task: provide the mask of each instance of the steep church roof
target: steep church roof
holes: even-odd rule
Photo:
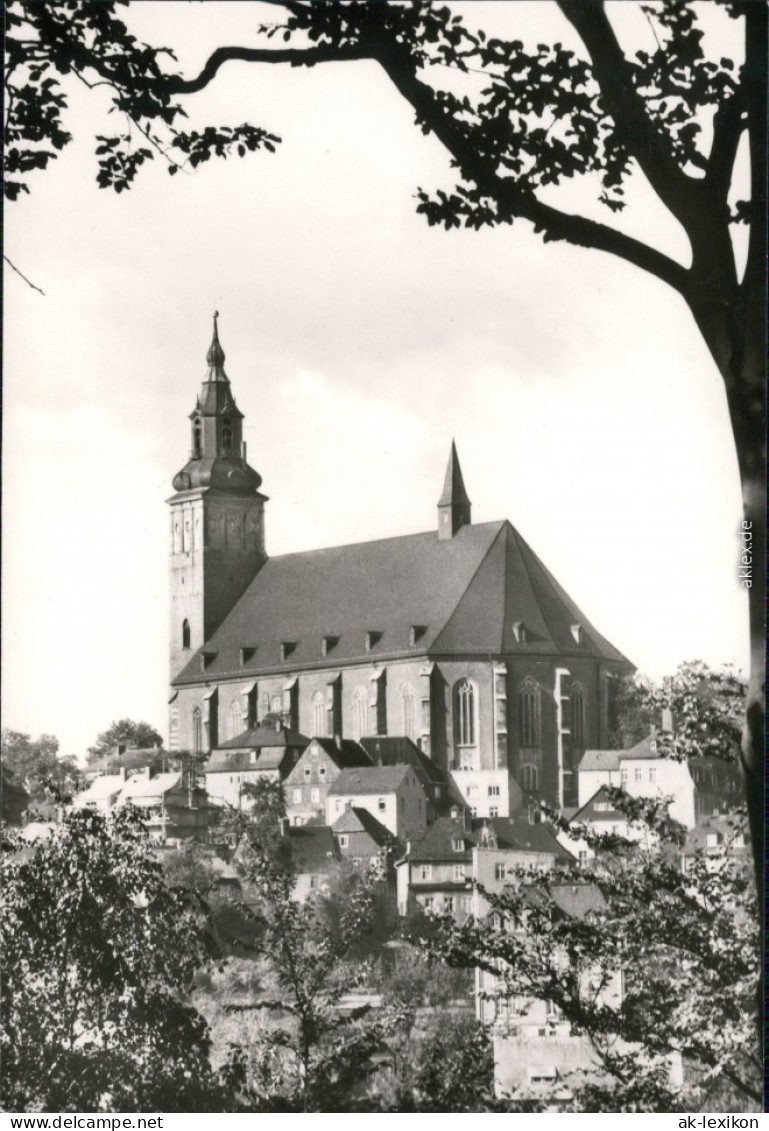
[[[204,679],[287,672],[314,667],[330,669],[355,661],[365,663],[418,656],[484,655],[546,655],[594,657],[632,666],[590,623],[509,521],[462,526],[452,538],[441,540],[436,531],[269,558],[204,648],[209,656]],[[197,652],[173,682],[178,685],[201,682],[201,660]],[[255,649],[248,663],[241,665],[241,648]]]

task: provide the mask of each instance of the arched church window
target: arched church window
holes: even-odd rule
[[[192,714],[192,742],[193,750],[196,754],[202,751],[202,714],[199,707],[195,707]]]
[[[235,738],[244,732],[242,707],[239,698],[232,701],[230,709],[230,737]]]
[[[354,736],[358,740],[367,735],[369,731],[368,718],[368,693],[365,686],[361,685],[356,688],[353,697],[353,724]]]
[[[414,740],[415,738],[415,701],[413,691],[409,684],[403,684],[401,691],[402,717],[403,735],[408,738]]]
[[[232,452],[233,444],[233,433],[231,421],[229,418],[225,418],[222,423],[222,446],[224,454],[228,454]]]
[[[190,642],[191,638],[189,621],[185,618],[182,624],[182,649],[190,649]]]
[[[533,680],[527,679],[522,683],[519,694],[520,742],[522,747],[535,747],[540,745],[540,694],[538,686]]]
[[[455,684],[454,700],[455,741],[460,745],[471,746],[476,744],[476,715],[477,695],[475,685],[465,678]]]
[[[326,703],[325,698],[322,692],[318,691],[313,697],[312,702],[313,726],[313,737],[324,737],[327,731],[326,722]]]
[[[581,685],[573,682],[571,692],[571,728],[572,746],[577,749],[584,749],[585,743],[585,694]]]
[[[193,458],[200,458],[202,454],[202,426],[200,420],[195,419],[193,426]]]
[[[521,766],[521,785],[523,789],[530,792],[538,790],[539,786],[539,772],[537,767],[529,762]]]

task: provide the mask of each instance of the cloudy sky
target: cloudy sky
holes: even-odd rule
[[[658,677],[688,658],[747,666],[746,602],[736,580],[740,507],[738,478],[720,379],[682,301],[653,278],[599,253],[541,242],[526,224],[481,233],[430,229],[415,212],[414,190],[452,184],[446,152],[414,127],[411,111],[372,64],[298,69],[230,64],[207,91],[186,102],[193,124],[256,122],[283,137],[279,152],[216,163],[174,179],[155,161],[122,196],[96,188],[92,136],[113,128],[100,94],[73,89],[69,125],[77,139],[7,214],[6,253],[45,295],[6,275],[3,562],[3,723],[18,730],[56,733],[64,751],[80,754],[114,718],[145,718],[165,733],[167,690],[167,507],[172,475],[186,462],[189,417],[204,371],[213,309],[218,309],[227,370],[245,420],[250,463],[264,476],[269,554],[431,529],[451,439],[455,437],[476,522],[509,517],[590,618],[642,671]],[[129,11],[130,26],[142,37],[174,46],[185,74],[194,73],[217,44],[251,42],[263,9],[246,3],[169,4],[153,0]],[[549,3],[465,4],[468,18],[536,42],[555,29],[564,43],[572,40]],[[686,240],[639,184],[622,225],[686,262]],[[623,4],[621,34],[640,43],[651,32],[635,5]],[[598,214],[583,187],[568,186],[564,203]],[[728,54],[725,25],[712,25]]]

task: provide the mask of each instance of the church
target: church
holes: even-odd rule
[[[418,534],[271,557],[265,549],[265,503],[259,474],[248,464],[240,413],[227,375],[215,317],[206,373],[192,414],[190,459],[174,478],[170,509],[170,748],[207,753],[267,721],[303,735],[337,742],[395,735],[411,740],[442,770],[451,772],[472,810],[474,792],[492,795],[509,778],[508,797],[532,795],[560,807],[577,803],[576,768],[585,749],[608,746],[617,676],[633,671],[632,663],[599,634],[508,520],[473,525],[471,507],[453,442],[432,530]]]

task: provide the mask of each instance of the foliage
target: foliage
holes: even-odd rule
[[[259,998],[242,1008],[262,1010],[269,1020],[257,1049],[235,1049],[230,1064],[232,1079],[241,1083],[241,1106],[246,1110],[323,1111],[340,1110],[365,1080],[373,1056],[402,1021],[396,1008],[370,1013],[366,1006],[356,1009],[345,1008],[343,999],[356,980],[350,958],[371,928],[372,903],[364,875],[347,889],[344,909],[330,917],[327,902],[312,897],[302,904],[293,898],[294,876],[282,856],[266,851],[257,838],[240,856],[245,883],[253,894],[252,913],[261,934],[250,950],[258,964]]]
[[[210,949],[185,896],[166,887],[140,818],[129,805],[108,818],[92,811],[73,810],[47,839],[29,848],[20,837],[6,838],[2,860],[0,934],[4,991],[2,1006],[3,1105],[6,1110],[78,1111],[119,1110],[221,1110],[226,1097],[209,1066],[209,1038],[204,1020],[181,999]]]
[[[58,753],[59,741],[53,735],[41,735],[34,741],[29,735],[4,728],[0,736],[0,757],[4,771],[11,779],[27,789],[33,802],[64,802],[69,800],[79,784],[80,775],[75,758],[71,756],[62,757]]]
[[[114,721],[106,730],[98,735],[95,744],[87,749],[87,761],[92,762],[115,753],[115,748],[120,744],[137,749],[150,749],[162,747],[162,737],[151,725],[143,721],[136,721],[125,718],[118,721]]]
[[[613,688],[614,694],[613,711],[614,717],[610,723],[607,745],[609,749],[628,749],[648,736],[652,725],[658,724],[659,720],[654,715],[653,707],[648,698],[651,688],[650,682],[637,674],[620,676],[614,681]]]
[[[430,944],[434,953],[453,964],[479,967],[498,980],[496,993],[510,1000],[513,1013],[525,1017],[533,1002],[551,1002],[574,1033],[587,1037],[597,1068],[572,1082],[578,1110],[633,1111],[696,1110],[716,1090],[727,1084],[746,1104],[760,1100],[753,992],[758,971],[757,908],[751,880],[740,857],[725,846],[714,854],[691,856],[683,869],[679,835],[659,804],[639,806],[617,789],[612,801],[632,822],[655,827],[654,846],[621,838],[593,836],[598,853],[579,882],[561,866],[535,882],[522,870],[501,893],[482,891],[488,905],[488,916],[461,928],[446,924],[442,936]],[[669,1082],[670,1057],[682,1057],[688,1079],[683,1089]]]
[[[745,679],[729,665],[716,671],[701,661],[693,661],[681,665],[673,675],[665,678],[659,688],[647,688],[646,701],[650,709],[657,714],[665,707],[671,711],[674,724],[674,733],[664,735],[667,755],[679,759],[712,756],[728,762],[738,760],[747,689]]]

